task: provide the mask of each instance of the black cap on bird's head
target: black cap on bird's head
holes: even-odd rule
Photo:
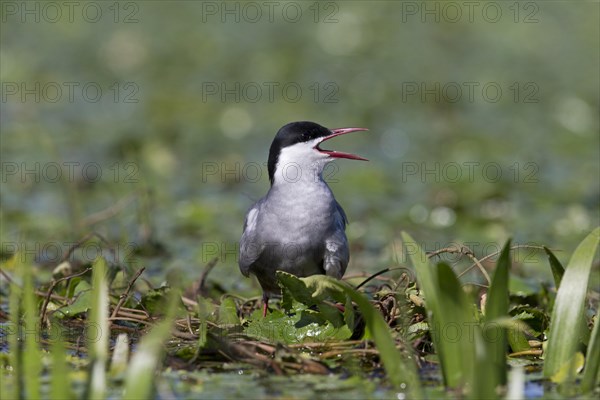
[[[361,157],[353,154],[322,149],[318,146],[323,142],[337,136],[356,131],[366,131],[369,129],[363,128],[340,128],[331,130],[313,122],[307,121],[301,121],[285,124],[277,133],[270,147],[268,162],[268,170],[271,183],[273,185],[275,172],[283,149],[288,148],[292,146],[299,145],[298,157],[316,157],[320,160],[330,161],[334,158],[342,158],[367,161],[367,159]]]

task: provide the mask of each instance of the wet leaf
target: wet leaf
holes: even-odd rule
[[[54,314],[55,317],[59,319],[66,318],[72,318],[86,312],[91,308],[93,299],[91,286],[86,280],[80,280],[74,290],[74,295],[75,300],[69,305],[58,309]]]
[[[218,310],[218,324],[231,324],[233,325],[241,323],[237,314],[237,308],[235,302],[231,297],[226,297],[222,302]]]
[[[296,309],[294,313],[290,315],[285,314],[277,310],[273,311],[263,318],[261,312],[257,310],[254,312],[248,325],[244,330],[247,335],[273,343],[281,342],[288,344],[294,344],[308,342],[326,342],[332,340],[345,340],[351,337],[352,331],[345,324],[337,327],[330,321],[323,317],[321,313],[313,310],[307,309],[300,310]]]

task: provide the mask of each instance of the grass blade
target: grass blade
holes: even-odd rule
[[[34,291],[32,273],[30,264],[26,262],[21,265],[23,272],[23,310],[25,314],[25,346],[23,354],[23,372],[24,384],[27,398],[35,400],[40,398],[40,381],[41,365],[40,361],[42,357],[41,351],[38,345],[40,337],[39,326],[37,326],[38,318],[38,313]]]
[[[22,372],[21,356],[22,352],[20,344],[20,337],[21,333],[20,324],[20,306],[22,294],[22,289],[13,283],[10,287],[9,305],[10,321],[10,331],[8,332],[9,356],[9,360],[12,371],[11,377],[12,381],[11,388],[12,390],[9,398],[18,399],[22,398],[23,387],[21,382]],[[22,255],[17,252],[13,257],[13,261],[17,262]],[[22,269],[17,269],[17,271],[22,271]]]
[[[87,393],[91,399],[101,399],[105,398],[106,390],[106,365],[108,358],[109,326],[108,324],[109,310],[109,304],[108,289],[106,281],[106,262],[102,257],[98,257],[93,265],[92,280],[92,296],[93,298],[92,307],[89,314],[88,327],[89,332],[97,332],[97,335],[90,334],[88,337],[88,345],[90,353],[90,363],[91,365],[90,382]]]
[[[421,248],[408,233],[402,232],[403,241],[416,273],[419,287],[424,293],[425,300],[429,323],[432,330],[432,339],[440,360],[443,375],[446,386],[454,388],[459,387],[465,380],[469,373],[463,364],[464,355],[460,346],[449,343],[444,347],[445,336],[443,332],[455,324],[452,317],[445,313],[445,299],[440,298],[438,275]],[[452,293],[449,300],[454,301]],[[472,366],[471,360],[466,363]],[[459,286],[461,294],[463,289]]]
[[[383,363],[390,381],[397,389],[401,389],[406,392],[408,398],[422,398],[423,396],[415,364],[411,360],[407,360],[395,347],[395,343],[389,332],[389,328],[381,315],[364,296],[346,284],[333,278],[324,276],[320,277],[329,280],[331,284],[339,288],[357,304],[362,314],[366,324],[380,353],[380,357]]]
[[[592,390],[595,386],[600,385],[600,316],[596,315],[596,319],[592,333],[590,342],[587,353],[585,367],[581,387],[582,392],[586,393]]]
[[[510,263],[510,247],[511,241],[508,240],[502,250],[496,266],[496,268],[488,293],[485,310],[486,334],[484,338],[495,337],[495,342],[487,341],[490,359],[495,371],[495,385],[502,385],[506,383],[507,374],[506,361],[506,355],[507,341],[505,329],[491,322],[495,320],[508,315],[509,299],[509,292],[508,287]],[[495,331],[493,336],[488,335],[492,329]]]
[[[508,381],[508,385],[507,390],[506,399],[515,400],[521,400],[525,399],[525,384],[526,380],[523,366],[517,365],[511,368]]]
[[[178,290],[170,290],[167,310],[163,321],[153,328],[150,333],[143,337],[132,358],[126,375],[125,390],[123,396],[123,400],[132,399],[148,399],[153,398],[155,375],[157,367],[161,359],[163,351],[163,343],[169,338],[180,297]]]
[[[443,374],[453,377],[456,387],[472,387],[471,398],[488,397],[486,392],[482,393],[482,389],[487,389],[488,384],[480,388],[476,384],[478,380],[484,380],[489,371],[485,369],[480,369],[477,380],[474,378],[476,358],[477,354],[481,354],[483,359],[487,359],[486,347],[474,317],[473,307],[469,302],[455,274],[449,265],[444,263],[438,263],[437,268],[438,296],[440,303],[441,315],[436,317],[432,336],[438,336],[438,341],[441,346],[440,359],[443,359],[442,368],[451,368]],[[449,359],[456,354],[461,354],[457,359]]]
[[[551,250],[544,246],[544,250],[548,256],[551,269],[556,288],[559,288],[565,270],[561,263],[551,251]]]
[[[563,365],[573,359],[577,351],[578,344],[581,334],[580,329],[573,329],[581,326],[584,315],[585,300],[592,263],[600,240],[600,228],[596,228],[579,245],[572,256],[566,269],[557,294],[551,320],[543,373],[545,377],[551,377],[559,371]]]
[[[110,369],[110,374],[112,378],[120,379],[127,369],[129,353],[129,342],[128,335],[124,333],[120,333],[115,341],[115,346],[114,346]]]
[[[66,360],[66,355],[64,343],[62,337],[58,336],[52,343],[51,351],[52,355],[51,386],[50,391],[52,399],[64,399],[66,400],[74,398],[70,389],[70,381],[66,377],[68,376],[68,372]]]

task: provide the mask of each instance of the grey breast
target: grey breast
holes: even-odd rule
[[[346,223],[345,214],[324,182],[302,188],[302,193],[294,192],[294,184],[283,187],[273,186],[267,195],[256,203],[247,213],[242,238],[240,242],[240,269],[246,276],[250,273],[256,274],[263,289],[274,294],[279,292],[274,271],[282,270],[301,277],[317,274],[326,274],[341,278],[347,266],[349,258],[348,244],[344,231]]]

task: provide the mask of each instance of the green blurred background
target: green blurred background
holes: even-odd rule
[[[312,120],[331,128],[353,126],[367,127],[371,130],[331,141],[330,147],[362,154],[371,162],[337,161],[324,172],[351,222],[347,230],[353,253],[349,272],[375,271],[403,260],[399,231],[407,230],[429,251],[457,243],[468,243],[479,257],[495,250],[510,236],[520,243],[543,244],[560,250],[563,261],[587,232],[599,224],[599,3],[562,1],[494,2],[252,2],[148,1],[126,2],[3,2],[0,51],[2,192],[1,201],[3,256],[7,256],[15,246],[37,251],[40,263],[52,264],[71,242],[94,230],[118,245],[133,264],[147,266],[158,283],[173,267],[185,270],[189,279],[196,279],[203,265],[217,255],[221,260],[210,277],[226,290],[258,294],[257,285],[237,272],[236,249],[246,209],[269,189],[265,162],[271,140],[281,125],[294,120]],[[533,263],[519,272],[533,280],[548,279],[547,264]]]

